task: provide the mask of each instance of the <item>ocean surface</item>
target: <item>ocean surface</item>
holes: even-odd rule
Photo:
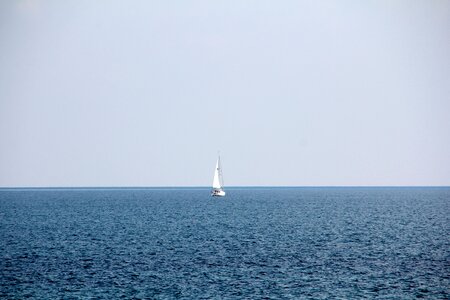
[[[363,298],[392,299],[450,299],[450,188],[228,188],[226,198],[211,198],[207,188],[165,189],[126,189],[0,189],[0,298],[11,299],[175,299],[340,299]]]

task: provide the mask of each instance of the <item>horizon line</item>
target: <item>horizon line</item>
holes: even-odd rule
[[[272,185],[234,185],[225,187],[225,189],[244,188],[428,188],[439,188],[450,187],[450,185]],[[0,186],[0,190],[13,189],[194,189],[192,188],[210,189],[210,186]]]

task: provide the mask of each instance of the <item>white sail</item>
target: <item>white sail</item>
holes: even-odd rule
[[[214,171],[213,188],[216,189],[220,189],[222,188],[221,184],[220,175],[220,168],[219,159],[218,159],[216,164],[215,173]]]

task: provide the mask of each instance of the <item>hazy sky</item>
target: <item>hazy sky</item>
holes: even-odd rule
[[[0,1],[0,186],[209,186],[212,182],[217,150],[221,151],[225,185],[450,185],[450,1],[84,1]]]

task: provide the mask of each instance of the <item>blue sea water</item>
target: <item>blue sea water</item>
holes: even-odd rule
[[[449,299],[450,292],[450,188],[228,188],[226,198],[210,198],[208,189],[0,189],[0,297],[10,299],[113,299],[117,298],[156,299],[184,298],[189,299],[330,299],[370,298],[387,299]]]

